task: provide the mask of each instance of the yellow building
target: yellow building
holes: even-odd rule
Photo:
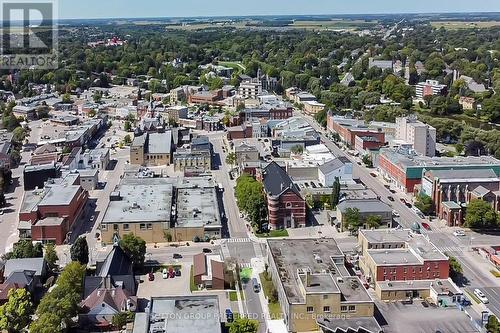
[[[132,165],[151,166],[167,166],[171,164],[172,156],[172,135],[171,131],[166,131],[163,133],[146,133],[140,136],[135,137],[130,148],[130,162]]]
[[[305,114],[306,113],[310,115],[315,115],[325,109],[325,104],[320,103],[316,101],[305,101],[304,103],[303,101],[304,107]]]
[[[321,327],[327,327],[334,331],[340,328],[345,330],[358,328],[358,323],[363,322],[369,332],[380,332],[380,327],[373,317],[374,311],[374,302],[359,279],[350,275],[344,264],[344,255],[333,239],[289,239],[285,240],[268,240],[267,254],[271,276],[278,293],[278,297],[283,313],[283,318],[290,332],[303,332],[316,331]],[[330,319],[342,319],[337,322]]]

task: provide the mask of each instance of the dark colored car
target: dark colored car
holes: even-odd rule
[[[234,319],[233,314],[231,310],[232,309],[226,309],[225,311],[227,322],[229,323],[233,322]]]
[[[389,189],[389,191],[393,194],[395,194],[397,192],[393,189]]]
[[[180,275],[181,277],[181,270],[178,268],[176,268],[175,271],[175,276],[179,277]]]
[[[391,200],[389,201],[393,202],[396,200],[391,196],[386,197],[389,199],[387,200]]]
[[[212,250],[208,248],[203,248],[202,252],[205,253],[212,253]]]
[[[411,203],[407,202],[405,202],[405,204],[408,208],[412,208],[412,207]]]
[[[430,225],[424,222],[422,224],[423,228],[429,231],[431,230],[431,229]]]
[[[182,257],[182,255],[177,253],[174,253],[173,256],[174,259],[181,259]]]
[[[153,272],[149,272],[151,273],[148,273],[148,280],[150,281],[154,281],[155,277]]]

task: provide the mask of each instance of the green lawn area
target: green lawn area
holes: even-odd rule
[[[237,298],[237,292],[235,291],[229,291],[229,297],[230,301],[235,301],[239,300]],[[244,300],[245,299],[244,294],[241,290],[240,292],[240,296],[241,300]]]
[[[256,233],[256,236],[260,238],[265,238],[284,237],[288,237],[289,235],[287,230],[285,229],[281,230],[272,230],[268,233],[264,233],[262,234]]]
[[[232,68],[236,70],[246,70],[245,66],[242,65],[241,62],[237,61],[219,61],[219,65]]]
[[[272,297],[271,293],[275,288],[273,282],[270,278],[266,272],[259,274],[262,285],[262,290],[263,290],[266,297],[270,300]],[[282,318],[282,314],[281,309],[279,302],[269,302],[268,304],[270,316],[271,316],[271,319],[278,319]]]
[[[480,304],[481,302],[474,294],[466,289],[464,289],[464,290],[468,297],[477,303]]]
[[[190,271],[190,290],[191,292],[195,291],[199,290],[198,289],[194,281],[193,268],[193,266],[191,266]]]

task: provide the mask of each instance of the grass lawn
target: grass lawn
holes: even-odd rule
[[[199,290],[198,289],[194,281],[193,268],[193,266],[191,266],[190,271],[190,290],[191,292],[195,291]]]
[[[287,230],[285,229],[281,230],[272,230],[268,233],[264,233],[262,234],[256,233],[256,236],[260,238],[265,238],[284,237],[288,237],[289,235]]]
[[[229,297],[230,301],[236,301],[238,300],[237,296],[237,292],[235,291],[229,291]],[[240,296],[241,300],[244,300],[245,299],[244,294],[241,290],[240,292]]]
[[[271,295],[270,296],[271,291],[275,288],[272,280],[266,278],[268,274],[264,273],[259,274],[262,285],[262,289],[265,295],[269,300]],[[278,319],[282,318],[282,314],[281,309],[279,302],[269,302],[268,304],[270,316],[271,316],[271,319]]]

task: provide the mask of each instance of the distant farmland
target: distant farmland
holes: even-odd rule
[[[500,27],[500,21],[434,21],[430,23],[433,27],[438,28],[445,27],[443,28],[453,30],[462,29],[474,29],[478,28],[480,29],[485,28]]]

